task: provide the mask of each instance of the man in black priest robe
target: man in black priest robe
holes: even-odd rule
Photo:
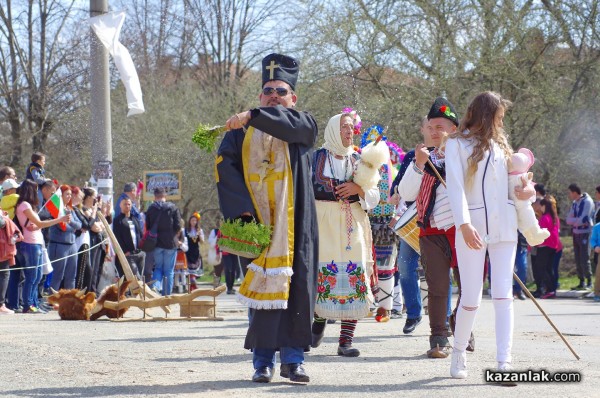
[[[242,148],[246,128],[251,127],[288,143],[290,165],[293,184],[293,194],[294,236],[292,272],[286,309],[250,309],[250,323],[245,342],[245,348],[253,350],[253,363],[255,370],[253,382],[271,382],[275,362],[275,351],[280,350],[281,368],[280,375],[296,382],[308,382],[309,378],[303,368],[304,352],[311,344],[311,326],[316,295],[316,268],[318,261],[318,232],[313,190],[311,182],[312,154],[318,131],[314,118],[306,112],[301,112],[294,109],[297,99],[294,91],[298,70],[298,62],[292,58],[278,54],[271,54],[263,59],[263,89],[259,96],[260,107],[234,115],[228,120],[226,126],[230,129],[221,143],[216,161],[217,185],[221,210],[225,219],[256,217],[256,210],[244,179]]]

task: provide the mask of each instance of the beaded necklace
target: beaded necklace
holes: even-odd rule
[[[340,199],[343,213],[345,214],[347,242],[346,251],[350,251],[352,249],[351,242],[351,235],[353,231],[353,219],[351,207],[349,202],[347,198],[343,199]],[[341,182],[346,182],[348,171],[348,164],[350,161],[349,156],[344,156],[344,171],[343,178],[337,180]],[[331,171],[332,178],[336,179],[335,173],[332,160],[332,154],[328,150],[328,159]]]

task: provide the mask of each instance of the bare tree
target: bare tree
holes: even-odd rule
[[[74,9],[75,0],[67,1],[30,0],[25,4],[18,2],[14,6],[11,0],[7,0],[0,8],[0,95],[6,106],[0,107],[0,115],[8,121],[11,130],[12,146],[9,163],[16,166],[21,160],[24,145],[30,141],[32,151],[44,151],[55,121],[63,114],[80,104],[78,96],[80,92],[78,84],[83,81],[84,70],[80,62],[82,41],[76,26],[78,10]]]

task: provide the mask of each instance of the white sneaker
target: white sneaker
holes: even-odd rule
[[[464,379],[467,377],[466,358],[466,351],[460,351],[454,348],[452,352],[451,359],[451,364],[450,373],[453,378],[460,379]]]
[[[3,304],[0,308],[0,315],[8,315],[16,313],[12,310],[11,310],[8,308]]]
[[[498,368],[497,366],[498,371],[505,372],[511,371],[513,369],[510,363],[511,362],[498,362]]]

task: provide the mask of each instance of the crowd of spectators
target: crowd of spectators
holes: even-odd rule
[[[127,183],[113,206],[111,197],[107,200],[92,187],[68,185],[46,177],[46,158],[44,154],[36,152],[31,156],[31,162],[25,171],[25,179],[20,181],[14,169],[8,166],[0,167],[0,309],[0,315],[19,313],[32,314],[53,311],[45,298],[59,289],[82,289],[99,294],[102,288],[124,275],[123,265],[119,261],[100,216],[104,217],[111,228],[133,274],[162,295],[171,295],[173,291],[176,260],[180,253],[178,284],[180,293],[189,286],[196,287],[195,276],[203,274],[203,266],[199,246],[204,240],[204,234],[200,226],[200,215],[197,211],[189,218],[185,229],[180,211],[174,203],[167,201],[164,189],[154,189],[154,200],[144,214],[139,207],[139,183]],[[155,249],[146,252],[142,251],[140,245],[145,233],[154,230],[157,236]],[[193,272],[189,281],[188,263]]]

